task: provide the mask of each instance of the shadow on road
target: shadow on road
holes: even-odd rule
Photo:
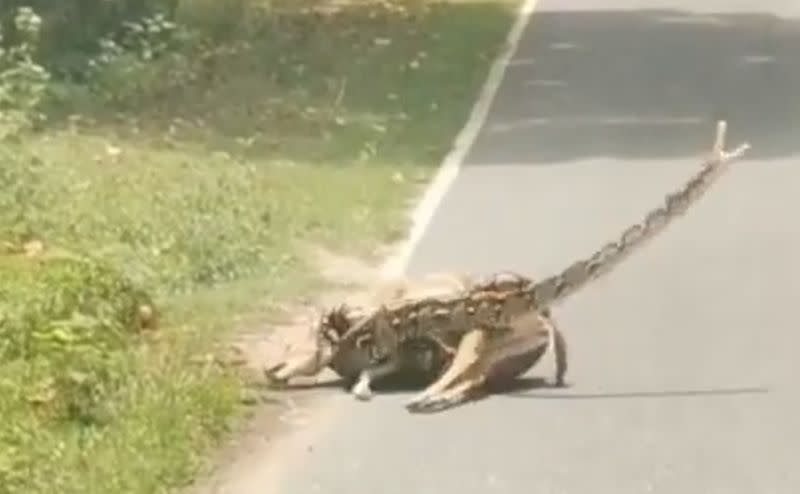
[[[748,140],[753,146],[747,159],[772,159],[796,154],[800,149],[800,49],[800,22],[766,14],[702,15],[670,10],[634,10],[626,11],[537,11],[494,103],[491,115],[466,162],[473,164],[545,164],[588,158],[609,157],[622,159],[691,157],[706,151],[715,120],[726,119],[729,123],[729,145]]]
[[[545,379],[540,377],[523,377],[502,384],[496,383],[459,406],[462,406],[489,398],[494,395],[504,395],[515,398],[558,400],[594,400],[623,399],[660,398],[704,397],[734,395],[765,394],[770,392],[769,388],[761,387],[686,389],[655,391],[636,391],[601,393],[539,392],[530,392],[536,390],[543,389],[564,390],[564,387],[556,388]],[[430,381],[421,377],[395,376],[374,384],[373,389],[377,394],[415,393],[426,386]],[[287,390],[299,391],[315,389],[332,388],[347,392],[346,383],[339,378],[324,382],[292,385]]]
[[[433,377],[426,375],[398,374],[385,377],[372,383],[371,388],[378,393],[384,394],[417,391],[433,382]],[[298,382],[287,385],[284,389],[288,391],[298,391],[316,389],[338,389],[346,392],[352,384],[346,380],[338,377],[330,379],[318,381],[304,382]]]
[[[510,383],[502,389],[493,390],[498,393],[517,398],[579,400],[596,399],[651,398],[696,397],[753,394],[760,394],[769,393],[769,389],[764,387],[719,388],[699,389],[687,389],[656,391],[637,391],[606,393],[575,393],[563,392],[531,393],[532,390],[550,387],[544,379],[537,377],[524,377]]]

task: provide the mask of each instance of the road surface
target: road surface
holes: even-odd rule
[[[569,341],[571,350],[570,387],[562,390],[527,387],[434,415],[412,415],[403,408],[409,393],[381,395],[368,405],[337,394],[341,412],[285,476],[282,494],[671,493],[725,494],[796,493],[800,488],[800,394],[798,390],[800,325],[792,308],[800,299],[800,229],[796,217],[800,202],[800,166],[795,162],[800,143],[800,3],[795,0],[732,1],[645,0],[542,0],[528,26],[480,136],[412,258],[410,274],[456,269],[480,273],[511,268],[540,278],[593,251],[641,216],[697,169],[700,153],[709,150],[717,117],[728,119],[730,145],[747,139],[754,147],[687,215],[614,272],[556,307],[554,312]],[[552,371],[549,357],[529,374],[543,377]]]

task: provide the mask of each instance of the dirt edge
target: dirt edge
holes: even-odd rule
[[[321,291],[309,299],[284,301],[286,317],[276,324],[274,320],[260,319],[236,331],[230,345],[244,370],[259,385],[252,398],[256,402],[212,456],[209,466],[183,492],[187,494],[245,494],[277,491],[282,475],[298,459],[300,454],[313,448],[314,441],[337,416],[338,406],[351,398],[337,385],[338,377],[328,369],[316,378],[296,381],[301,384],[318,384],[322,386],[288,390],[272,391],[262,387],[261,371],[266,362],[274,362],[291,349],[311,344],[310,331],[321,307],[347,302],[361,305],[383,297],[384,290],[390,289],[404,277],[384,273],[383,268],[403,246],[406,240],[378,247],[383,257],[379,266],[361,259],[340,255],[315,245],[307,245],[304,249],[324,280],[334,288]]]

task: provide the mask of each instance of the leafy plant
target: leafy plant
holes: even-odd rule
[[[112,33],[101,38],[98,42],[99,53],[88,60],[85,77],[94,94],[108,101],[120,102],[135,101],[136,96],[146,93],[152,88],[157,87],[166,74],[169,79],[174,79],[176,73],[184,75],[189,73],[180,69],[187,64],[187,57],[179,50],[187,45],[192,36],[189,30],[168,19],[164,14],[159,13],[136,20],[124,21],[121,26]]]
[[[7,48],[2,47],[2,32],[0,32],[0,140],[15,135],[24,130],[32,128],[39,119],[44,117],[37,111],[47,92],[47,85],[50,78],[49,72],[34,60],[34,55],[39,38],[42,20],[30,7],[19,7],[14,18],[14,23],[18,41]]]

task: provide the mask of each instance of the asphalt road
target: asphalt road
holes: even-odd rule
[[[410,274],[456,269],[481,273],[510,268],[540,278],[591,252],[641,216],[698,168],[698,155],[710,147],[716,118],[728,119],[731,145],[746,138],[754,148],[682,219],[610,275],[568,299],[553,311],[570,342],[571,360],[567,390],[526,387],[435,415],[412,415],[403,408],[409,393],[381,395],[367,405],[342,394],[334,397],[342,411],[287,476],[282,491],[287,494],[611,493],[786,494],[800,492],[800,396],[795,379],[800,372],[796,351],[800,329],[792,305],[800,300],[800,231],[795,214],[800,205],[800,169],[794,161],[800,147],[800,5],[796,0],[729,1],[541,0],[481,134],[412,259]],[[529,374],[542,377],[552,371],[550,357]]]

